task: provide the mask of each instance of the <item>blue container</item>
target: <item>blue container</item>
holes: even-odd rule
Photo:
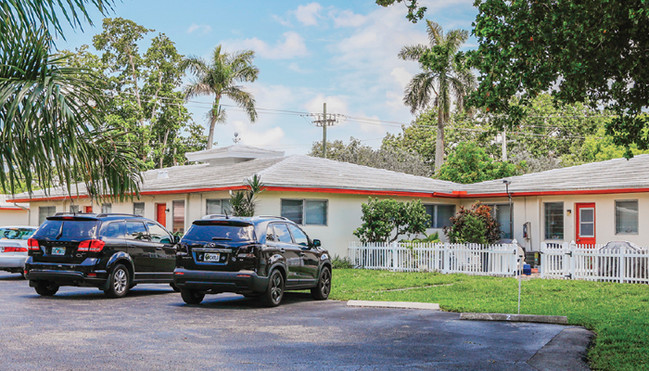
[[[523,267],[523,274],[526,275],[531,275],[531,266],[528,264],[524,264]]]

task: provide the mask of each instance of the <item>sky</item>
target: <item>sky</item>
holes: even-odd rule
[[[322,129],[315,126],[309,113],[321,113],[325,101],[328,113],[340,115],[335,125],[328,128],[327,139],[348,141],[351,136],[374,148],[379,147],[384,134],[401,132],[401,124],[409,124],[415,117],[402,102],[404,89],[414,74],[419,71],[417,62],[400,60],[397,54],[403,46],[427,43],[425,22],[411,23],[405,18],[406,8],[401,3],[384,9],[371,0],[301,1],[230,1],[186,0],[182,1],[160,0],[123,0],[116,4],[109,17],[122,17],[154,30],[147,39],[163,32],[173,41],[182,55],[208,58],[219,43],[227,53],[247,49],[255,51],[254,63],[260,70],[257,81],[243,85],[255,97],[259,118],[252,124],[241,108],[227,99],[222,101],[227,113],[227,123],[217,125],[214,136],[218,146],[232,145],[235,132],[243,144],[284,151],[288,154],[307,154],[314,142],[322,139]],[[422,5],[427,6],[426,18],[441,24],[444,30],[459,29],[470,30],[477,11],[472,5],[473,0],[423,0]],[[101,32],[101,13],[90,12],[95,26],[84,26],[83,31],[65,31],[66,40],[56,41],[59,49],[74,49],[84,44],[92,45],[92,36]],[[186,104],[195,122],[207,126],[207,113],[214,97],[191,98]],[[470,38],[462,49],[476,48],[475,38]],[[185,82],[193,81],[189,75]]]

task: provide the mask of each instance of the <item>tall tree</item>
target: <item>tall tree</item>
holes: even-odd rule
[[[226,118],[224,109],[221,105],[221,99],[227,96],[246,111],[251,121],[255,121],[257,117],[254,97],[238,84],[244,82],[253,82],[257,79],[259,71],[257,67],[253,65],[254,52],[249,50],[236,52],[231,54],[222,51],[220,44],[215,49],[209,62],[196,57],[188,58],[185,66],[196,76],[196,80],[186,88],[185,95],[187,99],[200,95],[214,95],[214,101],[211,109],[208,114],[209,124],[209,131],[207,149],[212,148],[215,126],[216,122],[224,122]]]
[[[613,1],[607,0],[577,1],[565,0],[477,0],[478,11],[473,30],[479,44],[471,59],[480,72],[480,87],[475,91],[474,103],[497,113],[507,115],[513,123],[524,115],[520,107],[510,107],[510,98],[519,95],[524,102],[543,92],[551,91],[555,98],[567,102],[586,101],[595,108],[605,107],[617,115],[607,123],[607,133],[613,136],[615,144],[628,146],[627,156],[631,156],[630,143],[636,143],[641,150],[649,146],[649,118],[643,114],[649,107],[649,74],[646,67],[649,63],[649,2],[642,0]]]
[[[474,78],[467,65],[465,55],[459,49],[468,37],[468,32],[464,30],[452,30],[445,35],[440,25],[426,19],[429,42],[430,45],[405,46],[398,55],[405,60],[415,60],[419,62],[423,71],[412,78],[405,91],[404,103],[408,105],[413,113],[430,108],[431,103],[437,110],[437,130],[435,164],[435,171],[439,170],[444,161],[444,127],[451,115],[452,99],[455,99],[456,108],[462,108],[465,95],[474,87]]]
[[[54,34],[62,36],[62,21],[77,29],[85,21],[89,21],[87,3],[103,12],[112,5],[112,1],[92,0],[81,0],[62,2],[35,0],[8,0],[0,3],[0,91],[0,162],[4,170],[0,174],[0,185],[4,191],[13,193],[22,182],[30,193],[34,184],[46,188],[64,183],[71,195],[71,185],[79,181],[84,182],[92,198],[111,194],[119,198],[138,190],[139,177],[132,149],[122,141],[118,134],[106,130],[98,113],[104,108],[106,103],[100,79],[89,70],[68,66],[65,56],[51,55]]]

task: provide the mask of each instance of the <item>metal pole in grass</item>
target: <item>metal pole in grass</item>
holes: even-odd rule
[[[520,314],[521,291],[522,271],[522,264],[523,260],[521,256],[518,255],[517,241],[513,237],[513,224],[512,220],[513,215],[512,198],[511,194],[508,189],[510,184],[511,184],[511,180],[504,179],[503,182],[506,187],[506,193],[508,197],[509,205],[509,232],[512,239],[512,244],[515,250],[516,255],[518,260],[517,262],[518,276],[518,304],[517,313]]]

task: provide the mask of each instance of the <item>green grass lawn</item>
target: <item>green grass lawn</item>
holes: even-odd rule
[[[595,332],[597,336],[589,353],[590,366],[596,369],[649,369],[649,285],[625,284],[578,281],[534,279],[522,281],[521,314],[566,315],[570,324],[581,325]],[[343,269],[335,269],[333,273],[333,288],[329,298],[339,300],[351,300],[404,301],[439,303],[443,310],[458,312],[482,312],[517,313],[517,303],[518,281],[514,278],[483,277],[458,274],[412,273]]]

